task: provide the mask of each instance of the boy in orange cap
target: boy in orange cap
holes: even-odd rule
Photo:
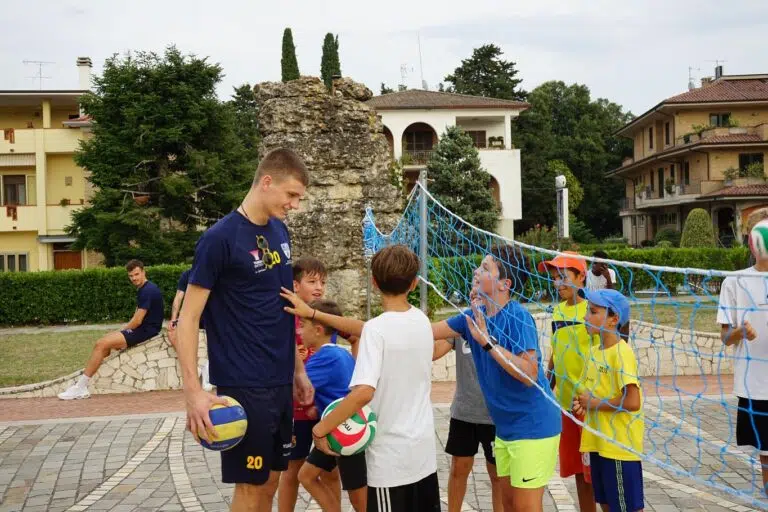
[[[584,286],[588,269],[586,261],[575,252],[566,251],[551,260],[542,262],[538,266],[539,272],[549,272],[562,301],[553,309],[552,324],[552,354],[548,366],[550,384],[553,389],[557,387],[555,395],[563,411],[571,411],[573,400],[577,397],[576,388],[580,380],[593,343],[593,337],[588,333],[585,320],[588,302],[579,296],[578,291]],[[596,508],[589,470],[589,460],[580,454],[581,427],[569,417],[562,414],[562,431],[559,448],[560,475],[563,479],[575,475],[580,511],[585,512],[594,512]]]

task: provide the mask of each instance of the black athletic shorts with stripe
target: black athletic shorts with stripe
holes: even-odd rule
[[[441,505],[437,473],[434,473],[417,482],[397,487],[384,488],[368,487],[367,512],[441,512]]]

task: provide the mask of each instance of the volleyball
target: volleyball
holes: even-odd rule
[[[345,456],[353,455],[364,451],[374,439],[377,427],[377,419],[376,414],[367,406],[365,406],[327,435],[327,439],[331,449],[340,455]],[[323,413],[322,418],[326,416],[344,399],[338,399],[329,404]]]
[[[220,396],[228,401],[227,405],[216,404],[210,410],[209,415],[218,437],[209,442],[201,437],[200,444],[207,449],[218,451],[222,451],[230,449],[238,444],[243,438],[246,432],[247,426],[247,417],[244,409],[238,401],[233,398],[226,396]]]
[[[749,238],[749,245],[753,255],[757,261],[768,259],[768,219],[765,219],[758,222],[751,230]]]

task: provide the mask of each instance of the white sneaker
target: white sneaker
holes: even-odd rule
[[[203,390],[208,391],[212,391],[214,386],[210,383],[209,378],[209,374],[207,366],[205,366],[199,369],[202,375],[202,386]]]
[[[68,400],[85,399],[91,397],[87,387],[82,387],[76,384],[74,384],[67,389],[63,392],[58,394],[58,398],[64,400]]]

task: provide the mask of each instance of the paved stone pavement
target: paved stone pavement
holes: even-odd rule
[[[220,483],[219,454],[202,449],[184,430],[184,419],[178,411],[142,415],[0,422],[0,512],[19,511],[111,510],[115,512],[167,510],[202,511],[227,510],[233,487]],[[655,460],[644,463],[646,510],[660,512],[704,510],[711,511],[746,511],[759,508],[759,504],[716,490],[702,482],[750,491],[760,479],[759,468],[752,465],[748,454],[733,446],[729,434],[734,418],[733,399],[703,396],[695,400],[649,398],[646,407],[646,453]],[[479,455],[468,488],[464,510],[491,511],[490,485],[483,459]],[[576,493],[573,481],[554,477],[544,497],[546,511],[574,511]],[[449,409],[447,405],[435,405],[439,477],[445,499],[449,458],[442,452],[447,435]],[[296,510],[306,512],[318,510],[302,490]],[[700,481],[678,477],[676,471],[689,472]]]

